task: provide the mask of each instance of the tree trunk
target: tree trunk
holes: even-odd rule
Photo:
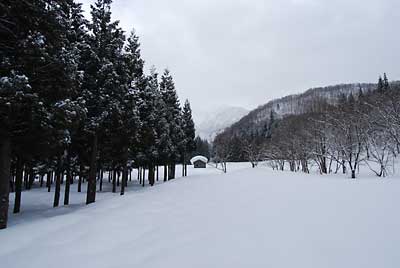
[[[25,167],[23,171],[23,182],[25,189],[28,189],[28,176],[27,167],[25,164]]]
[[[345,162],[346,161],[342,160],[342,168],[343,174],[346,174],[346,167]]]
[[[93,139],[92,151],[91,153],[90,166],[89,175],[87,181],[87,193],[86,204],[90,204],[95,202],[96,192],[96,182],[97,162],[98,141],[97,133],[95,133]]]
[[[78,187],[77,191],[80,192],[81,192],[82,183],[83,171],[83,167],[84,166],[80,165],[79,175],[78,182]]]
[[[29,168],[28,183],[28,189],[30,190],[32,188],[35,178],[34,170],[33,169],[32,164]]]
[[[120,195],[124,195],[125,191],[126,184],[128,179],[128,163],[126,159],[125,162],[123,169],[121,185],[121,190]]]
[[[113,185],[112,190],[112,192],[115,193],[116,191],[116,179],[117,173],[116,175],[116,170],[114,170],[112,174],[112,187]]]
[[[183,156],[182,167],[182,177],[186,176],[185,175],[185,156]]]
[[[22,160],[20,156],[18,156],[17,160],[16,169],[16,173],[15,192],[15,197],[14,208],[13,213],[19,213],[20,211],[21,200],[21,196],[23,177],[23,165]]]
[[[175,178],[175,167],[176,167],[175,163],[173,163],[169,165],[168,168],[168,180],[176,179]]]
[[[15,172],[13,168],[12,169],[12,170],[10,178],[10,192],[15,192],[15,174],[14,176]]]
[[[326,174],[328,173],[327,170],[327,166],[326,157],[322,157],[321,164],[321,172],[322,174]]]
[[[99,191],[102,191],[103,182],[103,178],[104,172],[103,174],[103,169],[101,169],[100,172],[100,180],[99,187]]]
[[[353,169],[351,171],[351,178],[354,179],[356,178],[356,171],[357,170]]]
[[[168,164],[167,168],[168,170],[168,180],[171,180],[172,178],[172,164]]]
[[[55,187],[55,191],[53,207],[57,207],[59,204],[60,194],[61,182],[61,178],[63,175],[61,159],[60,157],[58,160],[58,167],[56,173]]]
[[[157,163],[156,168],[156,180],[159,181],[159,167]]]
[[[127,166],[127,172],[126,170],[127,174],[126,176],[125,185],[123,186],[128,187],[129,174],[130,172],[129,173],[129,169]],[[122,175],[123,177],[123,174]]]
[[[72,175],[70,167],[70,160],[69,153],[68,151],[67,162],[66,178],[65,185],[64,201],[64,205],[69,205],[69,201],[70,187],[71,182],[73,178],[72,179]]]
[[[7,227],[8,213],[9,201],[10,183],[11,173],[10,175],[11,165],[11,143],[10,138],[7,137],[2,139],[0,143],[0,229],[4,229]]]
[[[155,181],[155,172],[154,174],[155,168],[153,164],[151,164],[149,165],[148,180],[150,185],[153,186]]]
[[[143,170],[142,179],[142,185],[144,188],[145,184],[145,178],[146,170],[144,166],[142,169]]]
[[[186,163],[185,165],[185,176],[187,176],[187,169],[188,165]]]
[[[168,181],[167,180],[167,175],[168,177],[167,170],[167,165],[164,165],[164,182]]]
[[[52,191],[51,190],[51,180],[52,172],[50,171],[51,172],[47,172],[46,179],[46,185],[48,189],[48,192]]]

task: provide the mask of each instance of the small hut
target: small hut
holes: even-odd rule
[[[208,159],[206,157],[202,156],[197,156],[193,157],[190,161],[193,166],[194,164],[194,168],[206,168],[206,163],[207,165]]]

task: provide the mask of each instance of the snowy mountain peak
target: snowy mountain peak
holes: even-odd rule
[[[239,120],[249,112],[247,109],[241,107],[227,106],[223,106],[225,107],[220,107],[214,110],[207,112],[200,117],[196,123],[196,134],[200,136],[201,138],[211,140],[215,137],[215,135]]]

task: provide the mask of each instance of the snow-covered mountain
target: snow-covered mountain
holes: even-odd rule
[[[300,94],[289,95],[281,98],[272,100],[267,103],[256,108],[240,119],[232,124],[229,130],[233,133],[237,133],[249,130],[254,131],[261,130],[266,125],[269,120],[271,112],[272,110],[277,118],[292,114],[301,114],[305,113],[322,99],[334,105],[343,94],[347,96],[351,94],[357,96],[361,90],[364,93],[376,89],[377,84],[369,83],[354,83],[352,84],[342,84],[324,87],[312,88]],[[395,81],[391,84],[399,84],[399,81]]]
[[[247,109],[240,107],[227,106],[225,107],[221,107],[215,110],[209,111],[205,113],[197,120],[196,125],[196,134],[200,136],[201,138],[211,140],[215,137],[215,135],[239,120],[249,112]]]

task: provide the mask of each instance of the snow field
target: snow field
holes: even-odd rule
[[[374,178],[351,180],[339,175],[322,176],[297,173],[274,171],[262,166],[252,170],[249,163],[229,164],[227,175],[211,168],[187,171],[190,176],[143,189],[131,185],[125,196],[108,193],[98,194],[98,202],[89,206],[82,205],[85,194],[74,193],[76,185],[72,186],[71,207],[50,208],[53,195],[39,189],[23,193],[22,214],[15,216],[11,215],[10,228],[0,232],[0,255],[2,267],[101,267],[305,267],[399,267],[400,221],[398,210],[400,198],[400,180],[396,178],[384,179]],[[45,202],[49,208],[41,208]]]

